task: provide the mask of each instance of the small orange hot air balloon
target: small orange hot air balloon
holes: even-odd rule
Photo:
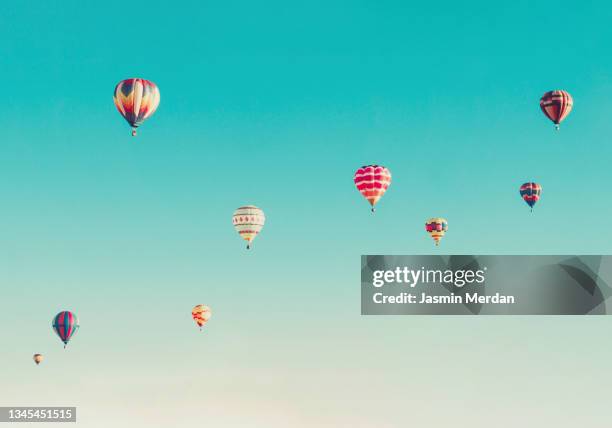
[[[193,319],[200,329],[201,331],[203,326],[207,323],[213,313],[209,307],[205,305],[200,304],[195,306],[192,310],[192,315]]]
[[[44,358],[42,354],[34,354],[33,359],[36,364],[37,365],[38,365],[42,362]]]

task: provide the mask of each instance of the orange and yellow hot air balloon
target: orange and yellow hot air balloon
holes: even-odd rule
[[[360,168],[354,173],[354,182],[358,190],[371,205],[372,212],[376,211],[374,207],[387,190],[391,183],[391,173],[386,167],[378,165],[367,165]]]
[[[160,93],[158,87],[151,81],[139,78],[132,78],[121,81],[117,84],[114,92],[114,103],[120,113],[130,125],[132,128],[132,136],[136,136],[137,132],[136,129],[148,118],[156,111],[160,101]]]
[[[203,327],[207,323],[213,313],[209,307],[205,305],[200,304],[195,306],[192,310],[192,318],[199,327],[201,331]]]
[[[439,245],[439,242],[444,235],[448,228],[448,223],[446,219],[442,218],[430,218],[426,223],[426,230],[431,236],[434,239],[436,246]]]

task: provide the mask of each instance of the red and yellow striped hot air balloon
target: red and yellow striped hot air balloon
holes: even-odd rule
[[[266,219],[263,210],[253,205],[249,205],[247,206],[243,206],[239,208],[234,212],[232,220],[235,229],[244,240],[247,241],[247,249],[249,249],[252,242],[263,228]]]
[[[160,101],[160,93],[158,87],[152,82],[144,79],[136,78],[132,78],[121,81],[117,84],[114,93],[114,103],[120,113],[130,125],[132,128],[132,136],[136,136],[137,132],[136,129],[148,118],[156,111]]]
[[[555,128],[558,130],[562,121],[569,115],[573,107],[573,100],[571,96],[567,91],[561,90],[554,90],[545,93],[541,98],[540,103],[541,111],[555,124]]]
[[[372,212],[376,211],[374,207],[387,190],[391,183],[391,172],[386,167],[378,165],[366,165],[368,166],[363,166],[356,171],[354,177],[354,183],[359,191],[368,201],[371,204]]]
[[[438,246],[440,241],[445,234],[448,229],[448,223],[446,219],[442,218],[430,218],[426,223],[426,230],[435,241],[435,245]]]
[[[200,304],[195,306],[192,310],[192,318],[199,327],[201,331],[203,327],[207,323],[210,318],[212,314],[211,309],[205,305]]]

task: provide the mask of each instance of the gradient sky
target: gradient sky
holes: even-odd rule
[[[429,427],[602,426],[609,422],[609,386],[612,382],[610,322],[606,317],[360,317],[360,254],[610,254],[610,215],[612,84],[612,7],[606,2],[475,2],[336,1],[283,2],[279,1],[86,2],[49,0],[6,3],[0,16],[0,195],[3,200],[0,227],[0,405],[77,405],[80,427],[263,427]],[[112,103],[114,84],[130,76],[153,80],[161,90],[161,106],[134,138]],[[394,181],[373,215],[351,182],[355,168],[372,162],[388,166]],[[265,209],[267,224],[249,253],[230,224],[234,208],[251,203]],[[538,108],[541,94],[560,87],[574,96],[574,110],[557,133]],[[65,308],[78,314],[82,325],[65,352],[49,326],[53,315]],[[450,230],[438,249],[424,230],[424,221],[433,215],[448,218]],[[520,185],[530,179],[543,185],[542,197],[532,215],[517,193]],[[214,316],[202,334],[189,317],[193,304],[210,304]],[[30,358],[37,351],[48,358],[37,368]]]

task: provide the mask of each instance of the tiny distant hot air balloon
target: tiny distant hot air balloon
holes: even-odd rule
[[[573,100],[571,96],[567,91],[561,90],[554,90],[545,93],[540,100],[540,107],[544,114],[555,124],[555,128],[558,130],[562,121],[568,116],[572,109],[573,105]]]
[[[200,304],[195,306],[192,310],[192,315],[193,319],[200,329],[201,331],[203,326],[207,323],[210,318],[212,314],[211,309],[205,305]]]
[[[426,223],[426,230],[431,236],[434,240],[437,247],[441,239],[445,234],[448,229],[448,223],[446,219],[442,218],[430,218]]]
[[[252,205],[242,206],[235,211],[233,215],[233,224],[235,229],[244,240],[247,241],[247,249],[249,249],[252,242],[262,229],[265,222],[265,216],[263,211],[259,208]]]
[[[42,362],[44,358],[42,354],[34,354],[33,359],[36,364],[37,365],[38,365]]]
[[[75,334],[79,327],[78,319],[75,314],[69,311],[62,311],[55,316],[52,323],[53,328],[56,333],[64,344],[64,348],[65,348],[72,336]]]
[[[530,207],[532,212],[535,204],[539,199],[541,194],[542,188],[539,184],[532,182],[528,182],[521,185],[520,190],[520,194],[523,199]]]
[[[132,78],[121,81],[117,84],[114,92],[114,102],[118,110],[132,128],[132,136],[136,136],[138,127],[157,110],[160,100],[160,92],[156,85],[152,82],[144,79],[136,78]]]
[[[387,190],[391,183],[391,172],[386,167],[378,165],[366,165],[368,166],[363,166],[356,171],[354,177],[354,182],[358,190],[371,205],[372,212],[376,211],[374,207]]]

